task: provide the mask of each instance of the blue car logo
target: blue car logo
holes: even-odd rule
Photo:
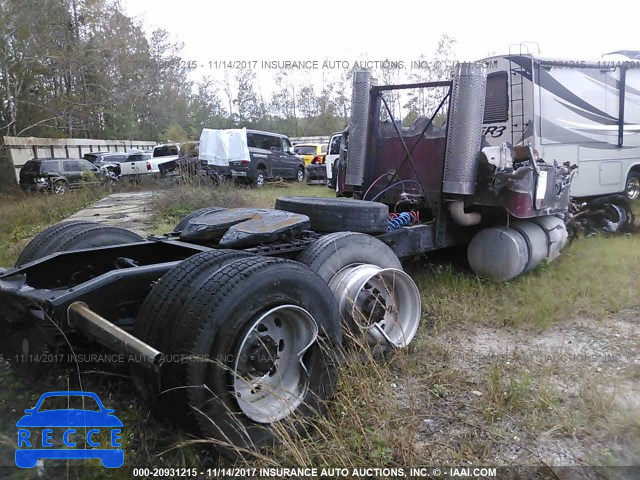
[[[34,408],[25,410],[26,415],[17,422],[18,432],[18,448],[15,453],[15,464],[21,468],[32,468],[36,466],[39,459],[100,459],[103,466],[109,468],[120,468],[124,463],[124,453],[121,447],[121,434],[122,422],[113,414],[114,410],[105,408],[96,393],[73,391],[47,392],[41,396]],[[83,406],[87,403],[98,406],[98,410],[67,408],[46,409],[43,405],[46,399],[48,405],[61,398],[68,404],[70,399],[80,400]],[[60,439],[66,448],[54,448],[52,436],[55,429],[65,429]],[[76,448],[77,444],[86,442],[87,448]],[[41,441],[36,441],[35,437],[41,428]],[[104,443],[105,430],[107,432],[109,441]]]

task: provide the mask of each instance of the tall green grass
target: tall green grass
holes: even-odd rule
[[[30,238],[49,226],[63,220],[70,215],[107,195],[108,191],[101,188],[86,188],[79,190],[71,191],[62,196],[33,194],[19,192],[12,195],[0,195],[0,267],[12,266],[22,249],[28,242]]]

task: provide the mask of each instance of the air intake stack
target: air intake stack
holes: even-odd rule
[[[444,170],[443,181],[443,193],[462,195],[471,195],[475,193],[478,170],[478,157],[481,151],[481,136],[484,112],[486,85],[486,67],[468,63],[458,63],[455,69],[451,94]]]

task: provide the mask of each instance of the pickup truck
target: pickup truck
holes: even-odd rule
[[[151,173],[148,168],[147,161],[149,154],[141,151],[130,151],[128,152],[101,152],[85,154],[84,158],[90,161],[95,165],[106,171],[116,177],[129,176],[137,176]]]
[[[147,170],[151,173],[156,174],[160,174],[160,165],[165,163],[174,161],[179,158],[180,150],[180,144],[176,143],[171,143],[165,144],[156,145],[153,149],[152,157],[147,160],[146,165]]]

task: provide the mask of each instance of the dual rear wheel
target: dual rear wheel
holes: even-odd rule
[[[189,257],[154,283],[139,310],[134,333],[140,339],[164,353],[165,361],[158,374],[134,365],[134,381],[155,410],[169,415],[199,435],[216,440],[223,451],[267,445],[277,440],[278,424],[287,429],[300,429],[306,425],[300,419],[322,412],[336,385],[339,353],[343,346],[343,333],[352,334],[392,346],[404,346],[414,337],[420,315],[420,302],[415,285],[403,271],[399,261],[391,249],[379,240],[363,233],[339,232],[321,237],[299,256],[297,261],[253,255],[242,251],[215,249]],[[70,220],[47,229],[32,240],[15,263],[19,266],[59,251],[135,242],[143,239],[127,230]],[[190,219],[212,211],[206,208],[187,217],[175,229],[180,230]]]
[[[142,305],[136,326],[137,336],[164,352],[166,361],[159,376],[141,371],[138,382],[146,397],[156,406],[203,436],[217,440],[224,451],[265,445],[276,441],[273,424],[311,415],[323,410],[324,402],[332,396],[337,376],[336,354],[343,338],[334,297],[325,282],[306,266],[290,260],[267,258],[230,250],[214,250],[191,257],[163,276],[155,285]],[[296,426],[284,422],[285,428],[299,428],[304,422],[296,422]]]

